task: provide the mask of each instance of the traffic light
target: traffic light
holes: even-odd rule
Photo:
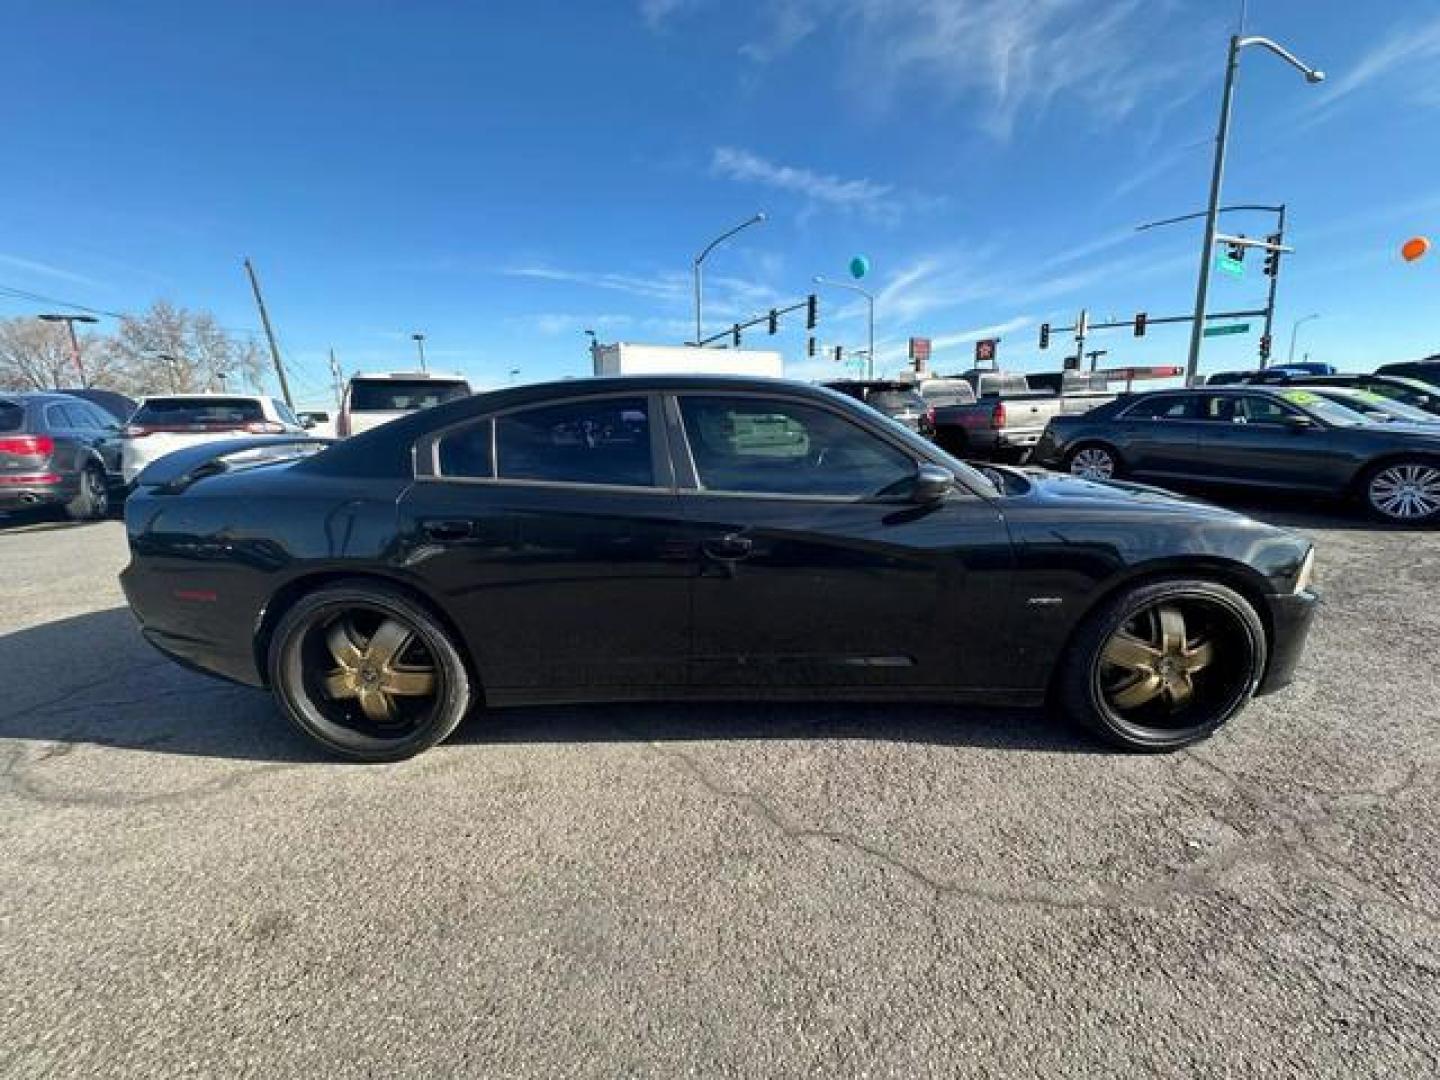
[[[1051,325],[1047,322],[1041,324],[1039,330],[1039,348],[1042,350],[1048,349],[1050,341]]]
[[[835,363],[839,363],[841,361],[842,353],[842,347],[838,345],[834,347],[833,354],[833,359]]]
[[[1259,340],[1259,356],[1262,361],[1267,361],[1270,357],[1271,353],[1272,341],[1270,334],[1262,334]]]
[[[1134,336],[1138,338],[1145,336],[1148,322],[1148,313],[1144,312],[1140,312],[1136,314],[1134,322]]]
[[[1263,266],[1263,271],[1265,275],[1273,277],[1278,275],[1281,254],[1278,248],[1267,251]],[[1282,241],[1282,235],[1278,233],[1270,235],[1266,239],[1267,243],[1278,246]]]
[[[811,357],[815,356],[817,352],[817,344],[816,339],[811,335],[807,340],[807,355]]]
[[[739,348],[741,344],[741,329],[739,324],[734,324],[732,331],[733,344],[735,348]]]
[[[769,312],[768,319],[768,331],[770,335],[776,334],[778,330],[778,314],[777,310],[772,308]]]
[[[975,342],[975,361],[977,366],[995,363],[998,339],[982,339]]]
[[[1228,242],[1227,247],[1227,254],[1229,258],[1235,261],[1243,261],[1245,257],[1246,245],[1237,241],[1242,241],[1246,238],[1244,234],[1240,234],[1237,240]]]
[[[807,297],[806,306],[806,330],[812,330],[816,328],[818,320],[818,302],[816,294],[811,294]]]

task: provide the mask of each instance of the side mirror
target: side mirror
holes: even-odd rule
[[[1287,414],[1284,419],[1284,424],[1293,431],[1297,432],[1301,432],[1312,429],[1316,427],[1316,423],[1311,417],[1299,414]]]
[[[910,501],[919,504],[929,504],[939,501],[955,487],[955,475],[948,470],[930,463],[922,463],[918,467],[911,490]]]

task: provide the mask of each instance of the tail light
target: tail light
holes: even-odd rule
[[[1006,421],[1006,407],[1003,401],[995,404],[992,410],[991,417],[991,427],[998,430],[1005,427]]]
[[[15,437],[0,438],[0,452],[22,456],[36,456],[49,457],[54,451],[54,439],[48,436],[26,435]]]
[[[936,410],[934,406],[929,406],[925,411],[924,416],[924,420],[927,426],[934,430],[936,422]]]
[[[255,434],[283,434],[285,430],[284,425],[277,422],[270,422],[255,422],[249,423],[244,426],[244,430],[248,433]]]

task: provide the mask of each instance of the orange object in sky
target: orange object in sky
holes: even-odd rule
[[[1414,262],[1426,254],[1430,248],[1430,241],[1426,238],[1417,236],[1406,241],[1401,248],[1401,255],[1408,262]]]

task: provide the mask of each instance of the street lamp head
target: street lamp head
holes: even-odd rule
[[[762,210],[757,212],[752,219],[755,222],[763,222],[767,220],[767,216],[766,212]]]
[[[1325,81],[1326,76],[1323,71],[1314,69],[1306,70],[1306,78],[1309,83],[1314,84],[1318,84]]]

